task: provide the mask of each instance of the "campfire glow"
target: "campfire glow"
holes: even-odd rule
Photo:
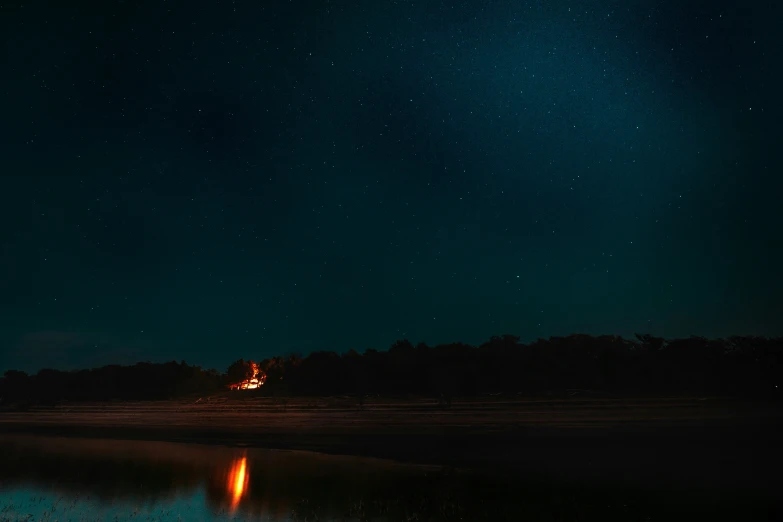
[[[241,500],[246,491],[248,482],[247,463],[246,457],[243,457],[234,461],[228,475],[228,481],[227,485],[228,491],[231,496],[231,506],[232,510],[236,508]]]
[[[232,384],[228,387],[233,390],[246,389],[254,389],[258,388],[264,384],[266,377],[264,373],[260,371],[260,369],[257,363],[251,363],[253,373],[252,377],[241,382]]]

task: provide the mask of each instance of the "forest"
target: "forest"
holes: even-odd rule
[[[448,397],[473,396],[484,393],[502,393],[529,396],[571,392],[619,395],[648,394],[697,394],[778,399],[782,373],[783,338],[745,337],[710,339],[695,336],[669,340],[645,334],[629,339],[616,336],[574,335],[537,340],[526,344],[514,335],[495,336],[479,346],[457,343],[432,346],[399,340],[386,351],[368,349],[363,353],[351,350],[341,354],[331,351],[316,351],[304,357],[295,354],[264,359],[259,361],[238,359],[223,372],[175,361],[163,363],[141,362],[131,366],[108,365],[100,368],[69,371],[42,369],[32,376],[17,370],[6,371],[0,381],[0,405],[69,401],[154,400],[227,392],[230,385],[252,377],[254,366],[262,373],[265,382],[259,389],[230,392],[277,396],[384,395],[408,395]]]

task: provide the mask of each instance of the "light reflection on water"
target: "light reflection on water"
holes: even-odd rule
[[[437,472],[438,468],[410,466],[373,459],[332,456],[304,452],[230,448],[219,446],[136,441],[95,440],[17,436],[0,438],[4,451],[0,459],[0,521],[11,520],[266,520],[283,521],[317,517],[323,520],[341,518],[347,514],[362,517],[356,505],[392,492],[400,492],[399,487]]]
[[[687,497],[674,497],[671,492],[649,492],[529,479],[491,477],[432,467],[410,466],[381,460],[334,456],[314,453],[234,448],[218,446],[153,442],[10,436],[0,436],[0,521],[108,521],[112,520],[181,521],[263,520],[280,522],[297,520],[386,521],[406,520],[449,521],[459,520],[482,521],[568,519],[612,521],[643,520],[673,520],[672,514],[697,513],[698,519],[723,520],[739,519],[749,509],[759,516],[761,507],[755,500],[741,501],[720,491],[705,500],[688,492]]]
[[[232,511],[236,510],[247,489],[249,477],[249,473],[247,469],[247,458],[243,456],[234,460],[228,475],[227,489],[231,496],[231,507]]]

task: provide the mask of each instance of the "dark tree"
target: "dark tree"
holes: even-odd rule
[[[363,354],[351,349],[341,355],[332,351],[316,351],[305,357],[294,355],[264,359],[258,367],[266,376],[266,382],[257,393],[275,396],[353,394],[362,408],[366,396],[374,394],[413,394],[437,397],[443,407],[448,407],[453,397],[490,393],[526,394],[591,392],[618,394],[660,393],[669,394],[714,394],[778,399],[783,378],[783,338],[733,337],[726,339],[695,337],[668,340],[638,333],[633,341],[614,336],[574,335],[541,339],[525,344],[513,335],[494,336],[478,347],[459,343],[432,347],[403,340],[395,342],[388,351],[366,350]],[[43,369],[33,376],[9,369],[0,380],[0,404],[52,403],[59,400],[158,399],[216,392],[253,376],[253,362],[240,359],[230,365],[225,374],[175,361],[162,364],[140,363],[133,366],[113,366],[71,372]]]
[[[240,359],[228,366],[226,377],[230,383],[238,383],[249,379],[253,377],[252,361],[245,361],[244,359]]]

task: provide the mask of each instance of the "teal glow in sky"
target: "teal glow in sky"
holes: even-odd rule
[[[481,342],[493,334],[516,333],[526,340],[553,335],[649,332],[661,336],[781,335],[781,296],[780,122],[781,46],[776,35],[780,8],[767,2],[601,1],[571,2],[149,2],[3,3],[0,7],[0,206],[3,220],[0,277],[0,368],[75,367],[172,359],[221,368],[239,357],[259,358],[294,351],[384,348],[403,336],[415,342]]]

